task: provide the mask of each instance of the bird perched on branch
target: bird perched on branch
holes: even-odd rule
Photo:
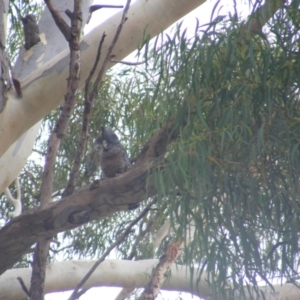
[[[121,145],[119,140],[117,136],[111,129],[106,129],[103,125],[101,128],[101,132],[100,136],[96,139],[95,143],[95,147],[100,153],[100,167],[102,171],[102,175],[105,179],[105,177],[114,177],[119,174],[126,172],[130,168],[131,164],[126,151]]]
[[[126,151],[121,145],[117,136],[111,129],[106,129],[103,125],[101,128],[101,133],[95,141],[95,148],[93,152],[92,152],[88,161],[86,173],[90,175],[98,169],[99,163],[102,171],[102,177],[105,178],[110,177],[114,177],[127,171],[131,166],[131,164]],[[139,203],[128,203],[128,209],[133,210],[139,207]],[[90,189],[93,189],[97,187],[99,183],[99,180],[96,180],[91,184]]]

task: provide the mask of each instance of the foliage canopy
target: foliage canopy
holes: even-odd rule
[[[169,148],[166,156],[155,163],[153,175],[157,189],[157,209],[152,211],[132,235],[116,252],[117,257],[138,259],[152,257],[154,249],[150,247],[151,234],[169,218],[174,230],[173,235],[178,237],[187,235],[186,226],[191,223],[196,227],[192,240],[179,260],[193,268],[201,268],[209,273],[209,281],[216,292],[230,287],[225,284],[230,279],[235,290],[239,289],[246,283],[256,286],[259,281],[277,277],[285,278],[297,284],[296,278],[299,269],[300,185],[300,115],[299,104],[300,57],[298,51],[299,13],[296,7],[290,6],[275,16],[262,34],[247,31],[242,21],[233,18],[226,21],[214,21],[205,27],[197,26],[192,37],[179,25],[172,35],[161,35],[154,42],[147,45],[145,55],[148,62],[144,65],[120,68],[108,74],[100,90],[90,126],[90,139],[86,152],[88,157],[101,125],[110,126],[117,131],[120,139],[132,158],[136,157],[144,144],[156,131],[174,118],[181,136]],[[56,260],[55,255],[62,247],[62,255],[66,258],[101,255],[104,250],[148,202],[144,202],[138,210],[118,214],[99,222],[94,222],[59,236],[60,243],[52,247],[51,260]],[[46,142],[43,136],[52,128],[58,114],[58,110],[47,117],[35,146],[34,153],[21,174],[23,202],[26,207],[36,206],[38,201],[42,164],[37,156],[45,154]],[[76,149],[76,138],[79,134],[83,108],[81,95],[79,95],[77,108],[59,154],[56,168],[55,191],[65,187]],[[82,165],[79,184],[84,184],[89,180],[84,175],[86,160]],[[5,201],[0,201],[4,215],[8,219],[9,208]],[[154,255],[159,256],[170,239],[169,235]],[[143,232],[152,218],[156,218],[148,232]]]

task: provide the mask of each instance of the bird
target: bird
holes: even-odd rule
[[[109,178],[114,177],[127,171],[131,166],[131,164],[126,151],[122,146],[118,138],[118,137],[112,129],[101,126],[101,133],[96,139],[94,144],[96,152],[99,153],[100,166],[102,173],[102,178]]]

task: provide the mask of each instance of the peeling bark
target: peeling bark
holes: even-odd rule
[[[182,242],[179,240],[173,242],[168,245],[164,253],[160,258],[159,262],[152,272],[151,278],[149,282],[144,291],[138,300],[154,300],[157,296],[160,291],[162,285],[168,276],[168,272],[169,272],[172,265],[175,261],[182,251],[182,245],[181,247]]]
[[[34,257],[32,267],[31,281],[30,288],[29,292],[30,300],[38,300],[43,299],[45,282],[46,272],[46,265],[51,239],[41,238],[43,239],[39,240],[35,248],[34,255]]]

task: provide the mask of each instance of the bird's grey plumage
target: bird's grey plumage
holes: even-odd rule
[[[101,127],[101,132],[100,136],[96,139],[95,144],[96,149],[100,152],[100,167],[102,171],[102,177],[114,177],[119,174],[126,172],[130,167],[130,161],[128,157],[127,153],[120,143],[118,138],[116,134],[112,130]]]

